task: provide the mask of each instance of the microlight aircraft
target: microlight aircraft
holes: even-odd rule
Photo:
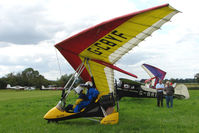
[[[151,78],[145,81],[145,86],[141,86],[143,89],[148,90],[146,89],[150,90],[153,89],[153,91],[155,90],[156,92],[155,87],[157,83],[158,83],[159,79],[163,80],[166,74],[166,72],[154,66],[147,64],[143,64],[142,67],[148,74],[150,77]],[[175,97],[181,99],[189,99],[190,96],[187,88],[184,84],[179,84],[173,83],[172,86],[173,86],[175,91],[174,96]],[[164,91],[164,95],[166,94]]]
[[[9,84],[8,83],[6,88],[9,89],[20,90],[24,90],[25,88],[26,87],[18,86],[20,85],[14,86],[12,86]]]
[[[135,81],[128,79],[120,78],[120,80],[117,84],[117,89],[116,89],[119,100],[120,99],[123,97],[141,97],[139,98],[145,97],[150,98],[148,97],[155,98],[157,94],[157,92],[155,88],[156,85],[160,79],[163,80],[166,74],[166,72],[154,66],[147,64],[142,64],[142,68],[147,72],[150,77],[150,79],[145,80],[145,83],[143,83]],[[173,86],[175,91],[174,96],[175,98],[182,99],[187,99],[190,97],[189,94],[187,87],[183,84],[179,84],[173,83],[172,86]],[[164,91],[164,95],[166,94]]]
[[[8,83],[6,88],[8,89],[19,90],[35,90],[36,88],[32,86],[22,86],[16,85],[18,86],[12,86],[9,84]]]
[[[50,85],[47,87],[46,88],[43,84],[40,89],[41,90],[63,90],[63,87],[58,87],[54,85]]]
[[[121,69],[114,65],[121,57],[129,51],[136,46],[155,31],[159,29],[165,23],[169,21],[173,16],[179,12],[168,4],[162,5],[140,11],[121,16],[101,23],[97,25],[87,29],[77,34],[72,36],[65,40],[55,45],[55,46],[70,64],[76,71],[76,72],[73,76],[74,81],[68,80],[73,82],[71,86],[69,86],[69,81],[65,86],[61,98],[57,105],[50,110],[45,114],[44,119],[51,121],[57,121],[70,119],[84,117],[100,117],[99,122],[102,124],[114,124],[118,123],[119,119],[119,115],[118,110],[114,109],[110,110],[111,107],[115,107],[114,90],[115,90],[114,83],[114,70],[124,73],[133,77],[137,77],[137,76],[126,71]],[[73,87],[72,86],[75,81],[79,76],[85,81],[91,81],[92,77],[94,79],[97,89],[100,93],[97,100],[93,103],[89,105],[78,113],[68,112],[64,110],[66,104],[66,100]],[[107,96],[109,98],[102,98]]]

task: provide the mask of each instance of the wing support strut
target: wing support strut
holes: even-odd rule
[[[78,67],[75,72],[70,78],[64,87],[64,90],[63,88],[61,99],[57,105],[58,106],[62,108],[62,110],[65,106],[65,101],[67,97],[71,91],[73,86],[75,82],[81,74],[85,68],[84,62],[85,64],[86,59],[84,59],[84,60]],[[65,94],[65,90],[69,90],[66,92]],[[68,84],[71,83],[71,85]]]
[[[108,67],[118,71],[126,74],[133,77],[138,78],[137,76],[133,74],[121,69],[116,66],[115,66],[112,64],[99,60],[95,59],[90,59],[93,61],[100,64]]]

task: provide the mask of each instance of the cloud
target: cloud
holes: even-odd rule
[[[127,54],[118,61],[117,64],[120,65],[124,64],[125,65],[134,65],[140,62],[142,62],[146,60],[150,59],[157,55],[157,53],[154,53],[150,51],[137,52],[131,51],[131,52]]]
[[[37,0],[35,1],[29,1],[29,2],[21,0],[19,2],[15,2],[8,0],[8,2],[1,2],[0,23],[1,27],[0,28],[0,41],[23,45],[32,44],[36,44],[41,41],[48,40],[54,37],[55,33],[62,31],[66,31],[70,35],[76,31],[78,32],[81,30],[91,26],[100,22],[108,17],[111,18],[118,13],[122,15],[121,13],[130,9],[130,6],[127,6],[128,2],[124,0],[121,4],[119,1],[93,1],[89,0],[81,1],[68,1],[60,0],[59,2],[52,0],[47,1],[45,0],[42,2]],[[120,5],[126,6],[124,10],[117,10]],[[109,10],[109,8],[114,2],[114,6],[112,10]],[[89,6],[84,4],[89,2]],[[12,11],[16,8],[17,10]]]
[[[117,0],[104,1],[106,0],[98,1],[87,0],[83,1],[69,1],[61,0],[58,2],[54,0],[46,0],[42,1],[38,0],[28,0],[30,1],[23,0],[13,1],[9,0],[5,1],[0,0],[0,5],[1,9],[0,16],[0,45],[0,62],[1,66],[0,71],[1,71],[0,76],[4,76],[6,73],[13,72],[17,73],[28,67],[31,67],[37,70],[41,73],[45,75],[49,79],[55,79],[60,76],[56,57],[54,48],[54,44],[55,44],[80,31],[110,18],[127,13],[135,8],[134,4],[129,4],[128,0],[124,0],[121,4],[121,2]],[[62,74],[66,73],[68,74],[74,72],[74,71],[64,58],[58,53],[60,60]],[[121,11],[121,5],[123,9]]]
[[[61,70],[61,74],[69,73],[73,73],[74,71],[69,65],[59,52],[55,49],[53,41],[43,41],[36,45],[18,45],[10,44],[9,46],[0,48],[0,72],[0,77],[4,76],[7,74],[12,72],[15,73],[21,72],[26,68],[30,67],[36,70],[37,70],[48,79],[53,80],[57,79],[60,75]],[[61,69],[59,70],[59,64]]]
[[[29,44],[37,44],[38,42],[52,38],[55,32],[61,30],[59,29],[63,29],[63,27],[61,23],[49,21],[45,16],[45,6],[41,5],[40,6],[40,2],[32,5],[23,5],[15,4],[9,7],[10,6],[3,6],[0,13],[0,26],[1,24],[0,31],[0,41],[12,43],[16,44],[20,44],[24,45]],[[14,10],[12,9],[18,9],[16,10],[12,11]]]

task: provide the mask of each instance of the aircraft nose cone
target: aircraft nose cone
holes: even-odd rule
[[[54,107],[46,113],[43,118],[46,119],[53,119],[58,118],[56,117],[58,112],[61,112],[55,107]]]
[[[43,118],[46,119],[50,118],[49,117],[49,113],[47,112],[44,116]]]

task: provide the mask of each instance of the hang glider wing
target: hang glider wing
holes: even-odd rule
[[[166,74],[166,72],[158,68],[151,65],[145,64],[142,65],[142,66],[144,70],[148,73],[151,78],[157,77],[158,78],[162,80],[163,80]]]
[[[115,69],[114,64],[125,54],[129,51],[136,46],[147,37],[151,35],[155,31],[159,29],[162,25],[170,20],[175,14],[179,12],[168,4],[163,5],[159,6],[129,14],[109,20],[87,29],[59,43],[54,46],[62,53],[62,54],[75,70],[81,63],[85,57],[91,59],[89,63],[91,68],[91,71],[95,80],[97,89],[99,90],[102,95],[108,93],[112,91],[114,86],[114,76],[113,69]],[[86,81],[91,80],[91,75],[90,77],[87,66],[86,69],[82,72],[81,77]]]

